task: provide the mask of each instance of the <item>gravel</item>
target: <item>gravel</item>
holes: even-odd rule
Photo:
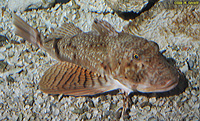
[[[198,21],[198,23],[191,23],[193,33],[186,31],[179,31],[180,29],[175,27],[173,31],[181,34],[174,35],[170,27],[166,18],[167,15],[172,16],[175,9],[166,9],[154,15],[154,10],[149,10],[151,14],[144,13],[141,16],[145,22],[139,22],[138,25],[139,31],[135,31],[135,29],[126,30],[126,27],[133,28],[132,24],[124,20],[114,13],[112,9],[106,5],[103,0],[96,1],[77,0],[71,1],[66,4],[56,4],[54,7],[46,9],[41,9],[21,12],[17,9],[17,14],[29,24],[45,35],[47,35],[52,32],[52,28],[55,28],[59,26],[64,22],[70,21],[84,31],[90,31],[94,18],[101,19],[108,21],[117,31],[122,31],[123,27],[125,26],[124,30],[133,34],[137,33],[141,36],[150,40],[156,41],[159,45],[161,50],[165,50],[164,55],[169,58],[173,58],[178,68],[182,71],[183,75],[177,88],[165,93],[151,94],[144,94],[135,92],[130,95],[129,106],[130,110],[126,111],[124,116],[125,120],[147,120],[151,121],[156,120],[200,120],[200,74],[199,69],[200,59],[199,35],[196,35],[193,30],[200,31],[195,27],[199,26],[199,18],[194,19]],[[0,120],[85,120],[116,120],[120,118],[123,105],[123,98],[124,96],[116,91],[90,97],[91,96],[80,97],[57,95],[59,96],[50,96],[40,91],[38,84],[43,74],[49,67],[57,62],[44,51],[31,45],[31,44],[19,37],[14,35],[11,15],[10,5],[7,1],[3,0],[0,4],[0,34],[4,39],[0,41],[0,115]],[[200,8],[193,5],[189,5],[182,10],[186,11],[194,6],[193,10],[199,15]],[[177,18],[186,18],[192,14],[188,12],[185,16],[182,14],[176,14]],[[139,17],[132,21],[133,23],[141,17]],[[183,29],[185,24],[180,24]],[[146,24],[147,21],[153,24]],[[166,23],[161,23],[163,19]],[[150,17],[153,13],[154,17]],[[166,27],[166,31],[162,29]],[[153,19],[156,20],[154,24]],[[155,17],[160,17],[159,19]]]

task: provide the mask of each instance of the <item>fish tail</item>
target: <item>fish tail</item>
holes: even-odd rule
[[[40,47],[41,47],[42,44],[41,37],[40,33],[35,29],[25,22],[18,16],[14,13],[12,14],[13,20],[13,24],[15,25],[15,29],[14,30],[15,34],[16,34],[27,40],[32,44],[35,46]]]

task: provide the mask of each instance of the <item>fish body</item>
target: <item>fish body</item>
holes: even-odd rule
[[[167,62],[165,58],[159,51],[159,47],[155,42],[146,40],[146,39],[123,32],[119,33],[108,23],[104,21],[94,20],[92,31],[86,33],[81,30],[72,23],[65,23],[54,31],[47,39],[35,29],[30,26],[21,19],[17,15],[13,14],[13,23],[15,26],[15,33],[24,38],[33,44],[45,50],[53,57],[59,61],[58,63],[50,67],[44,74],[39,84],[42,91],[49,94],[60,94],[80,96],[83,95],[91,95],[117,89],[121,89],[129,94],[131,92],[136,90],[142,92],[162,92],[170,90],[178,84],[179,78],[179,74],[178,70]]]

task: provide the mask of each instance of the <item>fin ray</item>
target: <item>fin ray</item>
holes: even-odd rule
[[[38,47],[40,47],[42,45],[41,41],[41,37],[42,37],[38,31],[25,22],[19,17],[14,13],[12,15],[13,19],[13,23],[15,26],[15,30],[14,28],[15,34],[16,34],[27,40],[34,45]]]
[[[118,35],[118,32],[113,28],[115,27],[110,26],[112,25],[107,22],[102,20],[101,21],[97,19],[95,19],[93,24],[92,25],[92,30],[99,34],[99,35],[103,35],[116,36]]]
[[[51,94],[61,94],[78,96],[87,95],[92,95],[96,94],[101,93],[112,90],[117,89],[117,87],[113,85],[105,78],[100,75],[98,75],[84,68],[74,64],[67,62],[61,62],[59,63],[54,65],[49,68],[44,74],[39,84],[41,90],[46,93]],[[54,72],[52,72],[50,71],[54,70]]]
[[[81,30],[72,23],[70,21],[69,23],[65,23],[61,25],[61,26],[54,30],[54,31],[50,37],[55,37],[53,38],[58,37],[62,37],[67,36],[71,37],[76,35],[82,32],[82,30]]]

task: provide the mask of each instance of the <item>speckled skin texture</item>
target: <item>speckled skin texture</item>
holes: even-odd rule
[[[4,36],[1,40],[3,46],[0,46],[1,59],[0,64],[0,120],[85,120],[109,120],[113,119],[116,120],[120,118],[121,110],[123,106],[123,95],[116,92],[110,92],[103,95],[99,95],[92,97],[57,96],[50,96],[40,91],[38,84],[44,73],[51,66],[58,62],[50,57],[48,53],[33,46],[21,38],[14,36],[13,29],[11,12],[7,6],[7,1],[1,1],[0,18],[0,34]],[[145,39],[155,41],[160,46],[160,51],[167,50],[162,53],[168,58],[174,58],[176,65],[184,75],[180,82],[184,84],[178,85],[176,89],[166,93],[157,94],[153,93],[144,94],[140,93],[132,93],[130,96],[129,106],[130,110],[127,110],[127,114],[123,117],[128,120],[199,120],[200,93],[199,89],[200,87],[200,76],[199,69],[200,59],[199,40],[193,41],[194,36],[188,35],[184,32],[175,36],[171,33],[172,29],[170,26],[171,16],[175,16],[180,19],[185,15],[190,13],[184,11],[193,10],[198,13],[200,10],[198,6],[194,5],[181,6],[183,11],[176,13],[175,11],[170,9],[162,12],[151,17],[147,13],[145,18],[138,17],[136,20],[143,20],[148,22],[144,24],[138,25],[138,30],[142,32],[141,36]],[[59,4],[54,7],[47,10],[40,9],[21,13],[17,12],[17,14],[32,26],[45,35],[52,33],[52,28],[56,28],[64,22],[73,21],[75,25],[85,32],[90,32],[94,18],[108,21],[117,31],[121,31],[124,25],[126,25],[130,22],[123,20],[115,14],[112,14],[112,10],[102,1],[93,1],[90,5],[91,1],[81,0],[76,2],[80,7],[80,9],[71,9],[73,3],[64,4],[60,6]],[[188,24],[193,26],[193,29],[198,30],[199,23],[195,24]],[[153,13],[156,13],[160,11],[159,9],[149,10]],[[173,31],[179,31],[179,28],[174,28]],[[182,24],[183,29],[186,24]]]
[[[45,90],[46,93],[53,94],[60,94],[71,95],[75,92],[74,96],[89,95],[98,94],[100,89],[100,93],[116,89],[120,89],[124,91],[128,94],[134,90],[142,92],[164,92],[172,89],[179,83],[179,74],[177,69],[168,63],[159,51],[158,45],[154,42],[145,40],[144,38],[138,37],[124,32],[118,33],[113,28],[108,22],[96,20],[94,21],[92,31],[85,33],[71,23],[65,23],[55,30],[49,37],[42,41],[43,36],[33,28],[16,15],[13,13],[13,23],[15,26],[15,33],[28,41],[34,45],[49,52],[49,54],[56,58],[58,61],[62,61],[62,64],[58,64],[52,68],[48,69],[48,72],[45,72],[45,77],[43,77],[40,83],[41,90]],[[75,65],[68,64],[69,62],[75,64]],[[90,94],[91,89],[93,93]],[[80,94],[76,93],[80,92]]]

